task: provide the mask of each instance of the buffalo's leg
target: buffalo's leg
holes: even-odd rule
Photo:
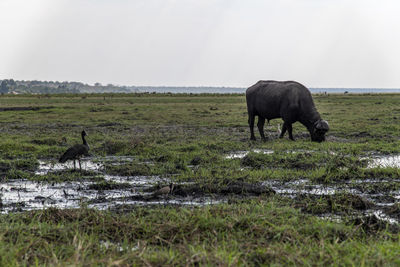
[[[280,134],[279,138],[283,138],[284,134],[286,133],[287,127],[286,122],[284,122],[282,128],[282,130]]]
[[[249,113],[249,116],[248,121],[250,129],[251,137],[250,139],[252,140],[256,140],[254,133],[254,127],[255,115]]]
[[[258,121],[257,126],[261,137],[263,141],[267,140],[265,139],[264,130],[263,132],[265,122],[265,118],[264,118],[260,116],[258,116]]]
[[[289,139],[290,139],[294,141],[294,139],[292,133],[292,124],[285,121],[283,125],[281,134],[280,134],[279,138],[282,138],[284,135],[286,131],[287,130],[289,134]]]
[[[287,124],[287,128],[289,135],[289,140],[290,138],[293,142],[294,140],[292,133],[292,124],[290,123]]]

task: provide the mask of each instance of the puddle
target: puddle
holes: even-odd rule
[[[151,191],[154,185],[168,185],[169,179],[157,176],[121,176],[105,174],[104,165],[119,165],[129,163],[135,159],[131,157],[107,156],[109,157],[82,158],[82,169],[100,173],[104,178],[104,189],[101,183],[92,181],[53,183],[45,183],[23,180],[16,180],[0,183],[0,194],[1,200],[0,211],[3,213],[54,207],[62,209],[69,208],[78,208],[83,205],[98,209],[111,209],[123,206],[152,205],[186,205],[197,206],[217,204],[230,201],[229,197],[216,194],[198,194],[191,196],[174,195],[167,197],[154,197]],[[293,198],[302,195],[324,196],[345,193],[359,196],[375,205],[370,212],[377,217],[391,223],[399,221],[388,216],[385,212],[386,208],[400,201],[400,191],[398,187],[390,185],[400,182],[400,179],[374,179],[356,180],[333,184],[314,184],[305,178],[286,182],[275,180],[266,181],[260,185],[270,187],[278,194]],[[389,156],[371,156],[369,168],[378,167],[400,167],[400,155],[393,155]],[[73,161],[62,164],[57,162],[39,161],[39,166],[36,174],[40,175],[73,168]],[[226,156],[227,159],[241,159],[250,151],[235,151]],[[253,152],[258,153],[271,154],[275,151],[264,149],[254,149]],[[380,188],[386,188],[387,191],[379,192]],[[235,199],[240,198],[241,194],[236,194]],[[291,151],[297,153],[300,151]]]
[[[400,190],[389,190],[381,192],[374,192],[377,190],[372,190],[372,193],[365,189],[361,190],[360,185],[367,187],[382,184],[383,188],[388,184],[392,184],[400,181],[399,179],[375,179],[357,180],[334,184],[325,185],[321,184],[312,184],[309,180],[303,179],[294,181],[284,182],[277,180],[269,180],[262,183],[262,185],[270,187],[278,194],[293,198],[301,195],[308,196],[326,196],[344,193],[359,196],[367,201],[371,202],[373,205],[373,209],[366,211],[366,214],[373,215],[382,220],[392,223],[399,223],[400,221],[389,216],[385,213],[385,209],[397,203],[400,199]],[[325,218],[330,216],[325,214]],[[336,215],[330,214],[334,217]]]
[[[246,151],[234,151],[226,155],[225,156],[226,159],[241,159],[243,158],[251,152],[257,153],[268,154],[272,154],[276,151],[272,150],[266,149],[252,149],[254,150]],[[301,149],[298,149],[294,150],[287,150],[282,152],[289,153],[313,153],[318,151],[312,150]],[[332,151],[328,151],[326,152],[332,155],[336,155],[337,153]]]
[[[178,198],[175,196],[168,198],[161,198],[157,200],[145,201],[133,200],[129,200],[129,198],[124,198],[119,200],[113,201],[113,204],[103,202],[101,203],[97,203],[89,204],[88,207],[97,209],[102,210],[106,210],[112,208],[116,208],[119,206],[136,206],[163,205],[167,205],[190,206],[198,206],[213,205],[223,203],[228,200],[220,199],[217,200],[210,197],[192,198],[193,199],[187,198]]]
[[[18,211],[41,209],[50,207],[54,207],[62,209],[71,208],[78,208],[83,205],[93,208],[102,209],[108,209],[124,205],[158,205],[162,204],[175,205],[210,205],[227,201],[220,197],[216,201],[215,196],[208,196],[184,197],[180,196],[158,197],[153,196],[152,188],[156,185],[166,185],[170,183],[169,179],[156,176],[122,176],[105,174],[105,166],[127,164],[135,159],[129,156],[108,156],[106,157],[98,157],[82,158],[81,161],[82,170],[91,171],[103,175],[104,181],[89,181],[53,183],[48,183],[24,180],[13,180],[0,183],[0,211],[4,213]],[[74,168],[73,162],[69,161],[65,164],[61,164],[55,161],[47,161],[41,160],[35,175],[45,175],[50,172],[55,172]]]
[[[375,180],[369,179],[363,180],[357,180],[340,183],[326,185],[324,184],[314,184],[304,178],[300,180],[297,180],[288,182],[284,182],[275,180],[271,180],[263,182],[262,185],[271,187],[276,193],[285,195],[292,197],[303,194],[319,196],[326,195],[332,195],[340,193],[348,193],[360,196],[372,202],[378,206],[386,206],[395,204],[400,198],[400,190],[391,190],[380,193],[373,192],[369,194],[368,190],[360,190],[359,186],[362,184],[366,187],[373,184],[376,185],[388,183],[398,182],[398,179],[388,180],[389,179],[379,180]]]
[[[387,168],[391,167],[392,168],[400,168],[400,155],[375,155],[368,157],[361,157],[360,160],[369,160],[369,165],[368,163],[367,168],[374,168],[378,167]],[[269,154],[273,154],[274,152],[273,150],[263,149],[254,149],[249,151],[234,151],[226,155],[225,154],[225,159],[242,159],[251,152],[258,153]],[[313,153],[317,151],[300,149],[298,150],[284,151],[287,153]],[[331,155],[337,155],[337,153],[333,151],[327,151]]]
[[[50,207],[68,208],[75,207],[79,207],[80,200],[82,199],[95,197],[96,192],[83,192],[82,189],[86,187],[88,183],[87,182],[73,183],[59,183],[54,185],[48,184],[41,184],[37,182],[20,180],[15,180],[10,182],[2,183],[0,188],[2,204],[2,211],[5,212],[16,210],[29,210]]]
[[[273,150],[263,149],[253,149],[255,150],[247,151],[238,151],[232,152],[225,156],[226,159],[239,159],[243,158],[248,154],[251,152],[257,153],[268,154],[273,154],[274,152]]]
[[[25,180],[16,180],[5,182],[0,184],[1,208],[1,213],[40,209],[54,207],[62,209],[73,208],[78,208],[84,204],[90,208],[105,209],[113,208],[119,205],[158,205],[162,204],[175,205],[208,205],[221,203],[226,200],[221,199],[215,200],[215,198],[205,196],[199,197],[182,197],[178,196],[162,197],[154,197],[153,192],[149,192],[154,185],[161,184],[168,184],[169,180],[156,176],[119,176],[105,175],[104,180],[111,183],[105,185],[105,189],[91,189],[97,186],[101,187],[101,182],[97,183],[92,181],[77,182],[49,183],[43,183]]]
[[[86,157],[81,159],[81,166],[83,170],[99,172],[104,170],[104,165],[120,165],[128,163],[133,161],[135,157],[127,156],[106,156],[104,157]],[[38,175],[45,175],[50,172],[54,172],[64,170],[73,169],[74,167],[73,161],[68,161],[65,163],[60,163],[57,161],[49,161],[39,160],[39,166],[35,174]],[[79,164],[76,160],[76,168],[79,169]]]
[[[262,182],[262,185],[271,187],[276,193],[286,195],[292,197],[302,194],[307,194],[319,196],[326,195],[333,195],[345,191],[349,193],[359,194],[360,192],[357,190],[349,187],[345,188],[341,185],[334,186],[330,185],[312,184],[306,179],[297,180],[288,182],[276,181],[275,180]]]
[[[399,222],[395,219],[391,217],[386,214],[381,210],[372,210],[365,213],[368,215],[372,215],[376,216],[380,220],[388,222],[392,224],[398,223]]]
[[[233,152],[225,156],[226,159],[240,159],[245,157],[249,152],[247,151],[235,151],[237,152]]]
[[[400,155],[390,155],[386,156],[373,156],[367,159],[371,160],[370,161],[367,167],[368,168],[374,168],[379,167],[386,168],[390,167],[395,168],[400,168]]]
[[[39,160],[39,166],[37,170],[35,172],[36,175],[45,175],[50,172],[62,171],[63,170],[73,169],[74,167],[73,161],[69,161],[65,163],[53,162],[48,162]],[[83,158],[82,160],[81,158],[81,166],[83,170],[98,171],[103,167],[101,163],[96,163],[88,159]],[[79,169],[79,164],[76,160],[76,168]]]
[[[127,251],[136,251],[140,248],[139,247],[138,245],[130,248],[123,247],[119,242],[115,243],[114,242],[106,241],[101,240],[100,242],[100,246],[106,249],[115,249],[120,252]]]
[[[147,186],[147,187],[151,186],[155,184],[165,184],[169,182],[157,176],[123,176],[109,175],[105,175],[104,178],[106,181],[120,183],[125,183],[136,186],[140,186],[144,187]]]

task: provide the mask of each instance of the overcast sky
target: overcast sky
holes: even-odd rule
[[[209,86],[230,86],[247,87],[261,79],[296,80],[310,87],[400,87],[400,2],[395,0],[193,0],[0,0],[0,79],[78,81],[92,84],[96,82],[124,85]]]

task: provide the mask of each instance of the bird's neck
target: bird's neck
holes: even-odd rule
[[[86,140],[84,135],[82,135],[82,140],[84,145],[88,146],[88,144]]]

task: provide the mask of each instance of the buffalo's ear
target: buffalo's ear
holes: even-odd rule
[[[329,131],[329,125],[327,121],[325,120],[321,120],[317,121],[317,122],[315,126],[316,129],[321,131],[325,131],[325,132]]]

